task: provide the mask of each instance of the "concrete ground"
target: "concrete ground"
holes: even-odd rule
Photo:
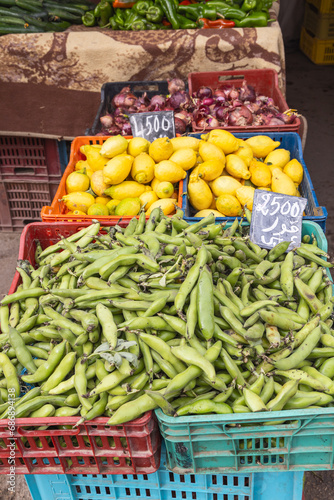
[[[334,66],[316,66],[302,53],[297,49],[286,53],[287,77],[287,101],[290,107],[296,109],[307,118],[308,130],[304,158],[312,179],[316,194],[320,205],[326,207],[328,211],[327,228],[326,232],[329,244],[329,253],[334,257],[334,201],[333,190],[334,184],[332,180],[334,128]],[[0,251],[1,269],[0,296],[8,292],[14,274],[18,252],[20,233],[0,233]],[[305,484],[305,500],[319,500],[332,497],[334,488],[334,471],[332,472],[324,472],[306,473]],[[8,490],[6,476],[0,476],[0,500],[32,499],[25,483],[23,476],[17,476],[16,491],[13,495]]]

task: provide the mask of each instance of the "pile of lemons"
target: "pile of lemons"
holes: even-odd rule
[[[233,217],[241,215],[244,207],[252,210],[255,189],[262,189],[289,195],[300,196],[299,186],[303,178],[303,167],[297,159],[290,159],[290,151],[278,147],[281,143],[263,135],[257,135],[245,140],[239,139],[226,130],[216,129],[198,138],[187,136],[170,139],[166,137],[157,139],[151,143],[143,138],[137,137],[129,140],[119,135],[108,138],[102,145],[82,145],[80,151],[87,159],[76,162],[75,169],[66,179],[66,195],[62,198],[71,214],[77,215],[108,216],[136,216],[142,208],[148,216],[154,208],[160,207],[165,215],[173,214],[176,208],[178,183],[186,177],[188,169],[190,171],[187,195],[192,206],[196,211],[195,217],[203,217],[212,212],[217,216],[226,216]]]
[[[263,135],[257,135],[245,140],[239,139],[226,130],[216,129],[201,137],[198,150],[201,161],[193,170],[190,175],[188,187],[188,195],[191,205],[198,211],[194,216],[203,217],[212,211],[217,216],[237,216],[242,214],[242,210],[245,206],[252,211],[255,188],[289,195],[300,196],[298,189],[303,177],[303,166],[295,159],[290,160],[290,152],[285,149],[277,149],[281,142],[273,141],[270,137]]]
[[[160,207],[166,216],[174,212],[178,195],[177,191],[179,182],[186,177],[186,171],[196,165],[197,155],[194,148],[184,147],[184,139],[186,139],[186,145],[197,143],[198,139],[185,138],[158,138],[151,143],[145,139],[138,137],[129,140],[119,135],[108,138],[102,145],[87,145],[81,146],[80,151],[87,159],[78,161],[75,166],[75,170],[66,179],[66,195],[62,198],[71,214],[79,215],[106,216],[110,215],[119,217],[137,215],[143,207],[148,216],[155,207]]]

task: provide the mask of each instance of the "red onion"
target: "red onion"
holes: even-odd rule
[[[197,121],[196,122],[196,126],[203,130],[208,127],[207,119],[206,118],[202,118]]]
[[[191,124],[192,116],[193,115],[189,113],[185,110],[182,110],[174,114],[174,117],[183,120],[186,125],[186,126]]]
[[[205,105],[201,105],[198,109],[198,111],[205,115],[209,115],[210,114],[210,110],[209,106]]]
[[[215,102],[218,104],[223,104],[227,101],[226,100],[224,96],[219,96],[215,97]]]
[[[223,121],[225,120],[225,117],[228,112],[227,108],[221,107],[220,107],[216,109],[215,115],[218,120]]]
[[[200,99],[208,98],[212,97],[212,92],[211,88],[203,86],[199,88],[196,94],[196,96]]]
[[[211,97],[209,98],[204,98],[202,101],[201,105],[210,106],[214,103],[214,99]]]
[[[256,98],[256,95],[255,90],[253,86],[247,85],[246,81],[244,80],[240,89],[239,98],[242,102],[243,101],[255,102]]]
[[[260,108],[260,106],[254,102],[249,103],[245,104],[245,105],[252,113],[257,114],[259,112]]]
[[[112,105],[117,108],[118,107],[123,107],[124,105],[127,94],[130,93],[130,87],[124,87],[121,91],[120,93],[115,96],[114,97],[112,101]]]
[[[181,119],[178,117],[174,116],[175,126],[175,132],[180,134],[184,134],[186,132],[186,128],[187,126],[185,122]]]
[[[296,118],[296,116],[297,115],[293,114],[288,115],[283,113],[280,113],[276,115],[275,118],[277,118],[281,120],[286,124],[290,124],[294,122]]]
[[[243,105],[243,102],[238,99],[234,99],[231,104],[232,104],[232,107],[239,107]]]
[[[253,122],[253,118],[252,114],[246,106],[242,105],[230,113],[229,112],[228,120],[228,124],[232,126],[244,126],[249,125]]]
[[[132,132],[130,123],[128,122],[129,123],[124,123],[122,127],[121,134],[124,135],[128,135],[126,136],[132,135]]]
[[[230,99],[234,100],[239,98],[239,91],[234,88],[232,88],[229,94],[229,99]]]
[[[190,103],[190,99],[189,94],[184,91],[177,91],[169,97],[168,101],[167,101],[169,106],[170,106],[175,110],[181,108],[186,108]]]
[[[152,97],[149,105],[148,108],[149,111],[160,111],[164,109],[166,101],[166,99],[164,96],[160,95],[156,95]]]
[[[207,121],[208,122],[208,126],[214,128],[215,128],[219,127],[219,123],[217,119],[214,117],[209,117]]]
[[[123,116],[116,116],[114,120],[116,125],[120,126],[121,128],[123,125],[123,124],[128,122],[129,121],[127,117]]]
[[[100,116],[100,121],[103,127],[109,128],[113,125],[114,121],[112,116],[109,114],[108,114],[101,117]]]
[[[180,79],[175,78],[170,81],[168,81],[168,90],[169,94],[173,94],[179,91],[184,91],[185,89],[185,82]]]
[[[118,107],[118,109],[117,107],[113,113],[114,117],[119,116],[124,116],[125,112],[125,109]]]
[[[117,135],[121,133],[120,128],[118,126],[114,125],[113,126],[107,129],[108,134],[103,134],[106,135]]]
[[[266,125],[271,126],[280,126],[284,125],[284,122],[275,116],[276,117],[271,117],[269,121],[266,124]]]
[[[136,96],[131,93],[128,93],[125,98],[124,102],[124,106],[126,107],[130,107],[134,105],[137,100]]]
[[[216,99],[217,101],[217,98],[224,98],[224,102],[225,101],[225,97],[226,95],[224,91],[225,90],[219,89],[215,89],[213,93],[213,95]]]

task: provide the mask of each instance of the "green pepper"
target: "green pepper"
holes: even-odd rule
[[[249,27],[266,27],[268,24],[267,14],[264,12],[257,12],[255,11],[253,12],[243,19],[239,20],[235,20],[235,26],[238,27],[242,28]]]
[[[182,29],[196,29],[197,27],[197,23],[179,14],[176,14],[176,17],[179,24],[179,27]]]
[[[244,0],[244,1],[241,7],[241,10],[245,12],[249,12],[250,10],[254,10],[257,4],[257,0]]]
[[[256,6],[254,8],[255,11],[260,11],[264,9],[267,10],[264,6],[264,4],[263,0],[256,0]]]
[[[133,10],[138,14],[141,16],[145,16],[150,7],[154,6],[154,2],[151,0],[139,0],[133,5],[132,10]]]
[[[109,20],[113,13],[113,9],[111,5],[108,1],[104,0],[103,0],[95,7],[94,12],[95,18],[99,18],[98,23],[100,27],[106,26],[108,24]]]
[[[94,14],[94,10],[86,12],[84,16],[82,16],[82,21],[84,25],[84,26],[91,27],[95,26],[96,24],[96,18]]]
[[[162,20],[164,16],[164,13],[160,5],[154,5],[150,7],[149,8],[146,13],[146,17],[147,21],[154,23],[161,23]]]
[[[113,30],[119,30],[119,28],[116,18],[115,20],[116,16],[112,16],[109,20],[110,28]]]
[[[125,22],[124,11],[123,9],[117,8],[116,7],[115,14],[113,17],[115,23],[116,21],[118,28],[119,29],[124,29]]]
[[[173,29],[176,30],[180,28],[180,24],[177,15],[177,9],[174,0],[157,0],[157,2],[162,8],[167,19],[171,24]]]
[[[141,21],[145,19],[141,16],[135,11],[130,10],[130,14],[126,17],[124,25],[124,27],[127,31],[128,30],[132,29],[132,25],[137,21]],[[138,25],[139,27],[139,22]],[[144,28],[139,28],[142,29]]]
[[[206,4],[206,6],[208,6],[216,8],[217,14],[218,14],[222,15],[225,19],[240,20],[246,17],[246,13],[242,11],[242,10],[235,7],[232,7],[224,2],[219,0],[209,0]]]
[[[131,30],[136,31],[146,30],[147,28],[144,18],[138,18],[130,25]]]
[[[217,11],[215,7],[207,5],[199,4],[191,4],[189,5],[180,5],[178,9],[179,13],[194,21],[198,21],[198,19],[203,18],[211,20],[217,20]]]

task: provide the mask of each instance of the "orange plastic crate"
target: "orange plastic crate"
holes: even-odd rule
[[[106,223],[113,221],[116,223],[120,218],[119,216],[87,216],[67,214],[68,211],[63,201],[60,201],[66,193],[66,180],[70,173],[74,172],[76,163],[80,160],[84,160],[85,156],[80,151],[80,147],[84,145],[101,145],[111,136],[82,136],[74,139],[71,145],[70,161],[62,177],[58,188],[54,198],[50,206],[44,206],[41,211],[41,217],[43,222],[65,222],[72,221],[77,222],[90,221],[94,219]],[[183,181],[180,181],[178,188],[178,196],[177,205],[180,209],[182,206],[182,199]],[[133,216],[124,216],[121,220],[130,220]],[[129,139],[133,137],[125,137]]]

